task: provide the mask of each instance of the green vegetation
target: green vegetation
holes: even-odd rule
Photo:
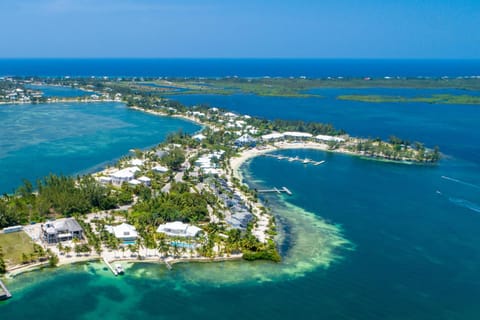
[[[169,153],[160,159],[165,163],[170,170],[174,171],[178,171],[181,167],[185,160],[185,152],[180,148],[176,147],[168,152]]]
[[[34,244],[30,237],[24,232],[20,231],[21,232],[17,232],[5,234],[0,234],[0,246],[3,250],[3,256],[4,262],[10,265],[15,265],[20,264],[24,262],[24,255],[28,259],[34,255],[38,249],[34,247]]]
[[[361,141],[354,145],[349,147],[349,150],[371,157],[378,157],[389,160],[404,161],[429,162],[437,162],[441,157],[438,146],[431,150],[427,150],[422,143],[414,142],[413,145],[407,140],[402,140],[394,136],[391,136],[388,143],[384,142],[379,139],[370,139],[363,141]]]
[[[437,94],[429,97],[408,97],[396,96],[374,95],[342,95],[337,97],[337,99],[344,100],[365,102],[380,103],[400,103],[417,102],[437,104],[480,104],[480,96],[462,95],[441,94]]]
[[[106,210],[114,208],[118,205],[121,200],[118,195],[122,195],[121,191],[116,194],[112,188],[105,187],[99,184],[90,176],[77,177],[77,178],[64,176],[50,175],[42,181],[37,181],[37,192],[34,193],[33,185],[28,181],[24,181],[23,185],[19,187],[14,195],[5,195],[0,198],[0,228],[13,225],[21,224],[25,224],[36,221],[43,221],[46,217],[65,216],[71,216],[76,213],[86,213],[94,209]]]
[[[0,245],[0,274],[2,274],[6,273],[6,264],[4,260],[4,256],[3,249]]]

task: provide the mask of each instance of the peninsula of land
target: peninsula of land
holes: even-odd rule
[[[275,242],[276,228],[274,214],[260,202],[258,190],[253,190],[243,183],[239,169],[242,163],[249,159],[275,150],[307,148],[344,153],[381,160],[414,163],[434,163],[440,159],[439,148],[430,149],[417,142],[408,142],[393,136],[388,141],[352,137],[328,124],[281,120],[270,121],[217,108],[202,106],[188,108],[174,101],[132,87],[108,85],[103,80],[98,83],[90,79],[75,79],[79,84],[96,93],[91,98],[81,98],[79,102],[99,101],[103,100],[125,102],[130,108],[162,116],[178,117],[202,124],[203,130],[192,136],[179,132],[170,135],[166,140],[151,150],[134,150],[115,165],[100,172],[80,177],[50,176],[38,181],[35,187],[28,181],[13,194],[0,198],[0,226],[4,228],[0,236],[0,272],[8,271],[12,275],[34,268],[66,264],[102,258],[115,274],[122,272],[121,266],[111,264],[117,261],[149,261],[165,263],[169,268],[172,263],[186,261],[212,261],[233,259],[281,261]],[[301,161],[306,164],[322,165],[314,160],[293,158],[288,161]],[[28,103],[29,91],[18,91],[14,84],[15,91]],[[65,80],[57,80],[59,86]]]

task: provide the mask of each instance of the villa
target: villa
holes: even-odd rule
[[[126,242],[130,242],[134,241],[138,238],[138,234],[135,227],[131,225],[126,223],[122,223],[122,224],[116,226],[112,226],[108,225],[105,227],[108,232],[114,235],[117,239],[121,240],[125,243]]]
[[[133,167],[129,167],[118,171],[110,175],[111,179],[111,183],[115,185],[120,185],[125,182],[129,182],[135,178],[135,173],[140,170],[139,169],[139,168],[135,166]]]
[[[83,230],[77,221],[73,218],[63,218],[65,219],[60,219],[46,223],[41,226],[42,235],[42,239],[49,244],[57,243],[63,241],[67,241],[75,239],[83,239]]]
[[[157,229],[157,233],[163,233],[169,236],[189,237],[192,238],[197,236],[202,230],[201,228],[178,221],[174,221],[176,222],[171,222],[160,225]]]

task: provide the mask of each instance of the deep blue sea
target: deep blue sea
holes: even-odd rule
[[[480,170],[479,130],[480,110],[478,106],[409,104],[370,104],[335,100],[336,91],[319,93],[324,98],[269,98],[241,95],[231,97],[201,96],[183,97],[193,104],[205,102],[264,117],[328,121],[356,135],[387,137],[391,134],[424,141],[429,145],[439,145],[445,156],[438,165],[410,165],[379,162],[350,156],[311,150],[288,150],[280,153],[327,161],[321,166],[312,166],[264,157],[255,158],[243,166],[244,179],[252,187],[288,186],[293,196],[269,196],[263,199],[273,210],[281,227],[279,239],[283,260],[280,264],[239,262],[175,265],[172,271],[155,264],[126,265],[126,275],[116,279],[99,263],[33,272],[6,281],[15,297],[0,304],[1,319],[190,319],[355,319],[480,320]],[[72,109],[85,117],[98,116],[114,130],[136,115],[118,105],[111,105],[97,112]],[[58,141],[60,151],[48,165],[54,172],[61,165],[71,142],[67,139]],[[142,131],[130,131],[127,124],[125,130],[138,146],[142,141]],[[162,119],[142,114],[144,126],[152,126]],[[38,132],[51,131],[47,121],[35,121],[37,125],[45,125]],[[68,122],[69,112],[56,113],[59,120]],[[73,148],[71,161],[86,150]],[[446,73],[451,69],[439,63],[435,68]],[[105,127],[105,144],[114,137]],[[293,63],[280,72],[287,73],[296,68]],[[27,173],[32,163],[27,162],[21,165]],[[56,137],[69,134],[66,130],[57,132]],[[394,73],[394,69],[385,68],[384,73]],[[414,70],[414,63],[403,69]]]
[[[0,76],[10,75],[25,76],[47,76],[51,77],[66,76],[130,76],[143,77],[147,76],[158,77],[222,77],[226,76],[257,77],[269,76],[274,77],[306,76],[311,77],[371,77],[398,76],[405,77],[480,76],[480,60],[395,60],[389,59],[375,60],[337,59],[0,59]]]

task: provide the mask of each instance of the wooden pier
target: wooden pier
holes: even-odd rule
[[[11,294],[3,282],[0,279],[0,300],[5,300],[11,298],[12,296]]]
[[[269,189],[257,190],[258,193],[279,193],[277,194],[285,193],[289,195],[292,195],[292,193],[289,189],[285,187],[279,188],[274,187],[273,189]]]
[[[166,266],[168,270],[172,270],[172,267],[170,263],[166,260],[164,260]]]
[[[275,158],[279,160],[286,160],[290,162],[300,162],[304,164],[309,164],[317,166],[322,164],[325,163],[325,160],[317,161],[311,159],[305,158],[303,159],[297,156],[293,157],[284,156],[275,154],[267,154],[269,153],[265,154],[262,156],[268,157]]]
[[[103,260],[104,262],[112,272],[115,276],[118,276],[118,273],[113,266],[109,263],[105,257],[103,257]]]

